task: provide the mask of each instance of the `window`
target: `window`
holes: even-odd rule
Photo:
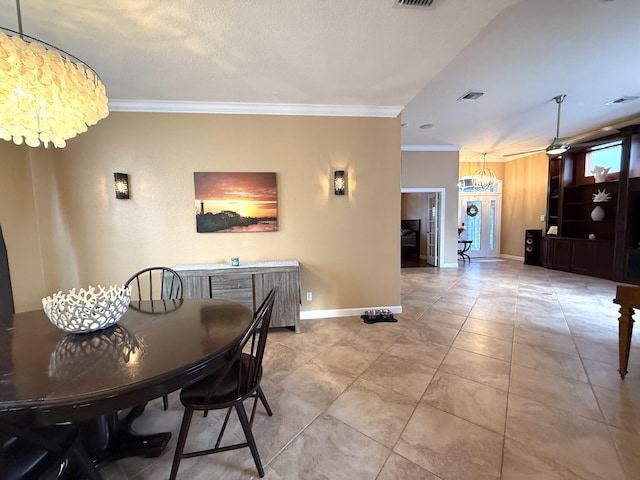
[[[599,145],[590,149],[585,156],[585,177],[593,176],[592,172],[595,166],[605,167],[609,167],[608,173],[618,173],[620,170],[620,166],[622,146],[621,141],[618,141],[600,145]]]

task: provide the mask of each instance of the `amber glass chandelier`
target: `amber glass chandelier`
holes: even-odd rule
[[[16,0],[19,32],[0,27],[0,137],[19,145],[23,143],[34,147],[51,142],[55,147],[63,148],[66,144],[66,140],[86,131],[88,126],[93,125],[108,115],[107,99],[104,86],[95,71],[74,56],[49,44],[23,34],[19,0]]]

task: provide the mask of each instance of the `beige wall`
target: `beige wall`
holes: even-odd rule
[[[501,245],[501,254],[524,257],[524,237],[526,229],[540,229],[544,231],[545,223],[540,221],[540,215],[546,215],[547,182],[548,176],[548,158],[545,152],[520,158],[504,164],[505,180],[503,184]]]
[[[397,229],[400,219],[400,119],[365,118],[173,114],[110,113],[109,117],[68,143],[68,147],[34,160],[32,175],[35,194],[35,207],[18,202],[22,194],[0,192],[0,199],[8,198],[18,204],[14,216],[30,218],[29,225],[8,224],[12,264],[26,276],[44,276],[45,293],[73,287],[121,282],[139,268],[157,264],[228,262],[233,255],[246,262],[292,259],[302,262],[302,311],[400,305],[400,249]],[[272,171],[277,173],[279,218],[278,233],[195,233],[193,171]],[[21,298],[20,309],[38,308],[43,289],[30,289],[18,281],[13,294]],[[11,150],[12,159],[2,159],[2,169],[10,168],[28,184],[30,175],[22,164],[27,146]],[[340,198],[331,192],[329,180],[334,169],[348,169],[349,195]],[[130,175],[131,200],[115,200],[112,173],[120,171]],[[41,242],[42,262],[27,258],[35,247],[17,240],[31,235]],[[305,291],[313,291],[313,302],[304,300]],[[39,235],[34,235],[35,225],[40,225]]]
[[[32,181],[32,152],[26,147],[19,147],[11,143],[0,140],[0,223],[7,248],[11,278],[14,295],[14,305],[17,312],[39,306],[34,300],[41,298],[44,293],[44,280],[39,241],[39,234]]]
[[[402,152],[402,163],[401,182],[402,188],[444,188],[445,218],[441,220],[441,228],[444,228],[444,244],[441,249],[442,261],[442,266],[457,266],[457,223],[458,189],[457,185],[459,168],[458,161],[459,156],[458,152],[445,152],[425,151],[409,152]]]

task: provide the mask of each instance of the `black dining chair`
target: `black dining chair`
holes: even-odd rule
[[[131,287],[132,291],[131,298],[133,302],[137,302],[159,300],[179,300],[183,298],[183,283],[179,274],[171,268],[159,266],[157,267],[150,267],[139,271],[130,277],[125,283],[125,287]],[[163,406],[164,410],[168,410],[168,395],[163,395]],[[150,312],[154,312],[153,303]]]
[[[44,478],[57,478],[61,474],[68,472],[70,464],[76,470],[71,476],[81,473],[83,478],[91,480],[102,480],[102,476],[95,467],[80,443],[78,427],[71,424],[56,425],[34,428],[18,426],[0,421],[0,480],[32,480]]]
[[[268,415],[272,417],[272,411],[260,386],[262,374],[262,363],[277,287],[274,287],[254,314],[254,318],[229,360],[216,372],[193,384],[182,389],[180,399],[185,408],[176,448],[170,476],[170,480],[175,480],[182,459],[249,447],[260,477],[264,477],[264,471],[256,445],[252,430],[258,399],[261,401]],[[214,447],[212,448],[185,453],[184,448],[194,411],[220,410],[227,409],[227,413]],[[244,433],[246,442],[221,447],[220,444],[233,409],[235,409]],[[244,401],[249,398],[254,398],[250,418],[247,417]]]

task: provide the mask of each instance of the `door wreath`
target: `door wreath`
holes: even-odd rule
[[[478,207],[474,204],[472,204],[467,207],[467,215],[470,217],[475,217],[478,213]]]

